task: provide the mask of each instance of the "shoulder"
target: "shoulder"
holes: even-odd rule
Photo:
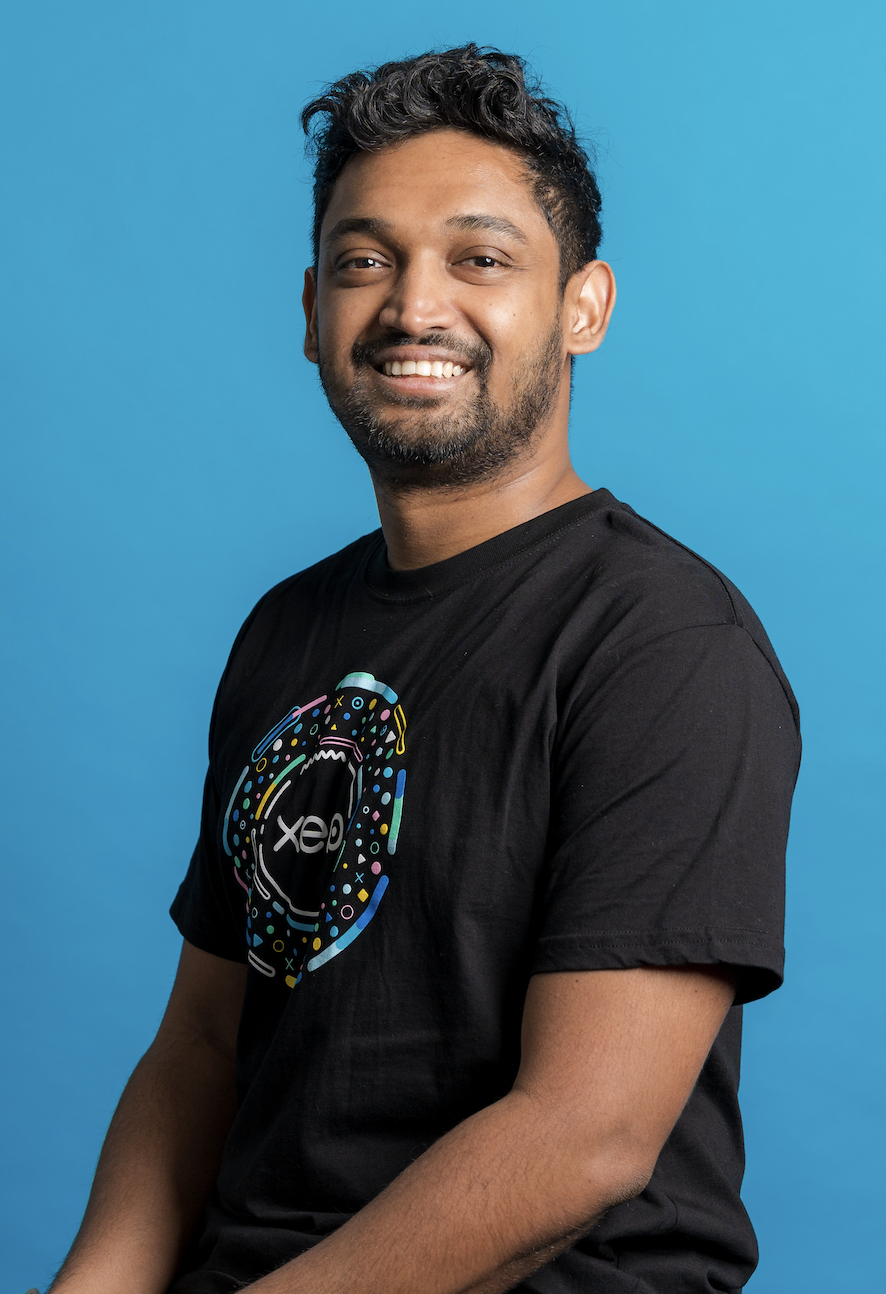
[[[610,497],[612,502],[589,516],[591,533],[583,540],[592,566],[593,584],[609,600],[615,616],[636,612],[624,629],[640,632],[667,632],[686,627],[720,624],[742,624],[748,605],[729,580],[710,563],[630,508]]]
[[[332,589],[340,589],[353,579],[362,576],[367,561],[383,541],[381,530],[376,530],[359,538],[339,551],[288,577],[270,589],[259,601],[250,618],[256,618],[282,610],[291,610],[325,595]]]
[[[361,537],[344,548],[280,582],[261,597],[243,623],[233,643],[219,689],[220,693],[232,686],[236,689],[244,679],[259,671],[267,660],[282,645],[289,648],[294,630],[307,624],[320,613],[327,614],[346,593],[353,582],[362,579],[366,563],[381,541],[381,530]]]
[[[245,621],[235,642],[235,647],[243,640],[270,632],[281,618],[289,619],[293,616],[309,613],[319,605],[326,604],[333,593],[339,596],[352,580],[361,578],[368,559],[381,542],[381,531],[377,530],[361,537],[337,552],[279,582],[264,594]]]
[[[553,560],[570,569],[583,586],[571,620],[577,639],[593,633],[596,661],[625,659],[653,644],[665,645],[663,640],[673,639],[670,650],[679,654],[681,642],[700,636],[726,643],[743,639],[762,667],[775,675],[796,718],[796,702],[772,644],[751,605],[727,576],[698,554],[604,490],[598,503],[576,524],[562,531]],[[728,628],[736,632],[724,636],[715,631]]]

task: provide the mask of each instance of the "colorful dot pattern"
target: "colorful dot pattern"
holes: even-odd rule
[[[222,844],[232,863],[235,880],[245,892],[247,957],[252,970],[270,980],[280,980],[291,989],[354,942],[374,916],[389,883],[385,860],[395,855],[401,827],[406,779],[406,716],[395,692],[365,671],[346,674],[335,688],[305,704],[294,706],[256,745],[231,794],[222,824]],[[316,880],[324,895],[317,911],[299,908],[281,884],[277,856],[292,848],[316,870]],[[309,813],[311,784],[319,769],[340,779],[339,812],[328,823]],[[292,804],[305,802],[305,812],[298,818]],[[275,809],[286,805],[290,826]]]

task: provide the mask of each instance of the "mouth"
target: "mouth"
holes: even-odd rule
[[[461,346],[448,345],[442,340],[418,344],[399,344],[380,347],[372,354],[366,354],[365,359],[380,377],[382,385],[392,392],[396,389],[404,395],[425,396],[453,391],[475,368],[474,356]]]
[[[399,378],[415,377],[437,379],[459,378],[469,371],[469,366],[450,361],[406,359],[402,360],[384,360],[376,370],[388,377]]]

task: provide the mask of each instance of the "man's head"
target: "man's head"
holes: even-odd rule
[[[448,129],[465,131],[514,151],[521,158],[536,197],[559,245],[561,288],[578,269],[595,260],[602,235],[600,193],[587,153],[579,142],[566,108],[543,95],[538,85],[527,82],[524,60],[493,49],[483,50],[473,44],[382,65],[372,73],[356,72],[340,79],[305,107],[301,120],[315,158],[313,246],[315,267],[318,259],[321,228],[334,184],[349,159],[357,153],[374,153],[428,131]]]
[[[610,271],[594,258],[600,234],[598,188],[564,111],[526,86],[522,60],[470,46],[346,76],[306,108],[302,118],[307,131],[321,114],[325,125],[314,129],[315,173],[314,269],[306,276],[307,356],[317,361],[331,406],[376,475],[423,485],[459,485],[497,475],[529,446],[552,418],[564,428],[568,419],[569,359],[601,342],[613,299]]]

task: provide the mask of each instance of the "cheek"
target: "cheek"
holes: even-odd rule
[[[364,312],[359,309],[361,303],[355,300],[356,294],[333,292],[321,293],[318,305],[318,335],[321,347],[328,353],[349,353],[351,346],[360,334]]]
[[[485,323],[487,340],[498,350],[516,356],[532,350],[541,335],[547,335],[559,315],[558,302],[549,299],[549,293],[528,292],[498,301],[486,311]]]
[[[318,336],[321,348],[328,352],[339,349],[341,344],[342,330],[343,321],[340,317],[340,311],[332,304],[322,301],[318,313]]]
[[[501,308],[487,318],[484,338],[492,348],[494,359],[493,369],[490,379],[494,385],[502,384],[503,388],[512,386],[515,376],[528,356],[534,354],[542,337],[547,337],[554,326],[555,318],[549,311],[543,311],[538,302],[532,300],[512,304]]]

